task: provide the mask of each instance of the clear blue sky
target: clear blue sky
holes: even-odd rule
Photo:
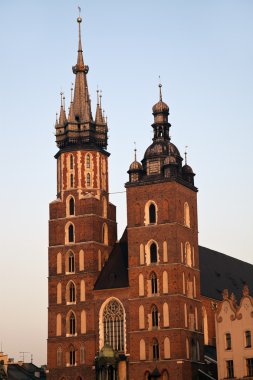
[[[20,350],[33,353],[35,364],[46,364],[47,308],[47,287],[48,203],[56,197],[56,163],[53,157],[57,150],[54,140],[55,113],[59,110],[60,90],[65,91],[67,104],[73,75],[71,68],[76,61],[77,39],[77,5],[82,6],[82,31],[85,60],[90,68],[88,79],[90,92],[95,106],[97,85],[103,89],[103,104],[109,119],[110,135],[109,143],[110,159],[110,188],[112,192],[123,191],[129,165],[133,158],[133,141],[137,142],[138,158],[142,159],[145,150],[151,142],[152,105],[158,100],[158,75],[162,78],[164,99],[169,104],[172,140],[183,154],[185,145],[189,146],[188,161],[196,173],[195,182],[199,189],[199,240],[200,244],[252,263],[253,187],[252,170],[253,106],[253,2],[249,0],[158,0],[99,1],[45,0],[1,0],[0,5],[0,24],[1,54],[0,67],[1,183],[0,193],[1,205],[1,273],[0,280],[1,292],[0,337],[4,351],[18,359]],[[116,204],[120,235],[126,223],[125,194],[111,195],[111,201]]]

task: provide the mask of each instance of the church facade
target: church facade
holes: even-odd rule
[[[60,112],[55,124],[58,152],[55,157],[57,161],[57,199],[50,203],[49,231],[48,326],[48,380],[132,380],[147,379],[175,380],[197,378],[204,361],[204,343],[211,344],[214,337],[214,308],[220,297],[210,296],[209,289],[201,295],[200,268],[197,213],[197,189],[194,184],[194,174],[190,166],[184,163],[179,151],[170,139],[169,106],[163,101],[161,85],[159,100],[153,107],[153,138],[140,163],[135,159],[128,169],[129,181],[125,184],[127,203],[127,227],[122,237],[117,240],[116,208],[109,200],[108,176],[107,123],[102,111],[101,100],[98,95],[95,119],[92,114],[87,79],[89,68],[84,62],[81,39],[81,18],[78,17],[79,36],[77,64],[72,68],[76,78],[68,115],[67,116],[63,97]]]

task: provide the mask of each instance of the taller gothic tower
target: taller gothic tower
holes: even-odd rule
[[[71,94],[71,101],[68,116],[66,115],[64,98],[62,99],[59,120],[56,120],[56,143],[59,150],[55,157],[57,161],[57,199],[50,204],[49,237],[49,274],[48,285],[49,297],[48,320],[48,379],[76,379],[80,376],[87,379],[92,379],[96,376],[93,368],[97,342],[96,339],[93,291],[94,284],[103,265],[107,259],[116,240],[116,207],[109,202],[108,187],[108,177],[107,124],[101,109],[101,99],[98,98],[95,120],[92,115],[90,97],[88,89],[87,76],[89,68],[84,62],[81,39],[81,17],[78,18],[79,37],[77,63],[72,69],[76,77],[73,99]]]

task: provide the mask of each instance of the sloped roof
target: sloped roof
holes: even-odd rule
[[[128,277],[128,251],[127,232],[126,228],[120,241],[116,243],[113,249],[94,286],[94,290],[108,289],[119,288],[124,288],[129,286]]]
[[[8,380],[35,380],[39,378],[34,374],[37,372],[40,374],[40,379],[45,379],[46,377],[45,372],[40,368],[31,363],[24,363],[21,365],[14,363],[10,363],[12,364],[8,364],[8,371],[7,369],[8,375]]]
[[[222,300],[222,292],[224,289],[228,289],[229,293],[233,292],[238,300],[242,295],[242,289],[244,284],[248,284],[249,288],[252,286],[253,280],[253,265],[227,255],[201,246],[199,246],[200,274],[200,279],[201,295],[218,300]]]

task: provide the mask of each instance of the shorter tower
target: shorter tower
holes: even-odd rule
[[[201,317],[200,286],[198,250],[197,206],[197,189],[194,185],[194,174],[191,168],[187,165],[182,166],[182,158],[178,149],[171,141],[169,132],[171,126],[168,120],[169,108],[162,98],[161,84],[159,85],[160,99],[153,107],[154,122],[152,126],[153,130],[153,142],[147,149],[141,164],[135,159],[129,169],[129,180],[126,184],[127,196],[127,207],[129,278],[129,310],[131,318],[129,335],[130,341],[129,373],[131,378],[142,376],[147,379],[159,376],[163,379],[183,380],[194,378],[203,356],[203,339]]]

